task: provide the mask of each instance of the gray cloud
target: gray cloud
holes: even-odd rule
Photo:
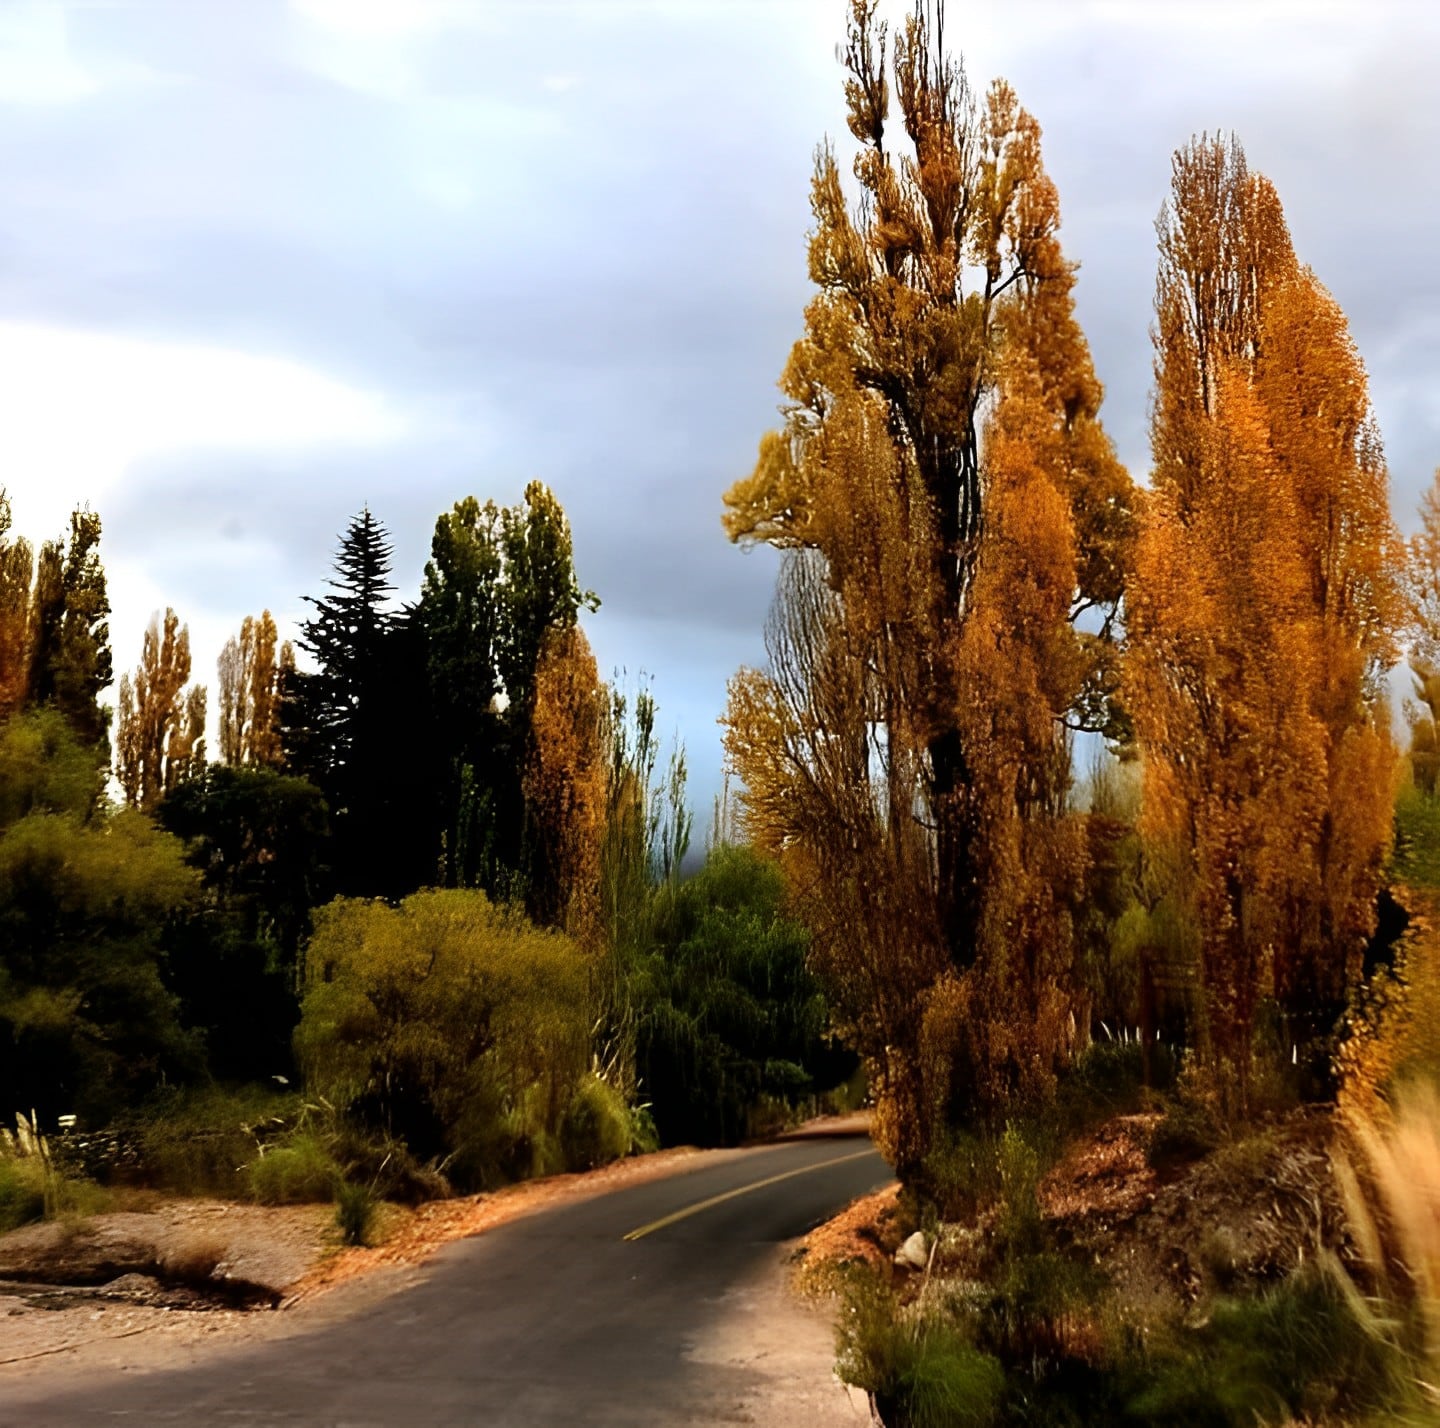
[[[602,664],[653,671],[664,717],[683,729],[702,804],[717,781],[723,681],[738,662],[757,660],[775,561],[734,552],[719,533],[720,493],[747,468],[778,399],[774,387],[806,300],[807,177],[815,143],[844,126],[832,46],[842,27],[841,1],[452,6],[452,23],[373,36],[325,29],[280,3],[60,5],[38,7],[64,13],[70,56],[94,92],[54,104],[0,102],[0,318],[287,357],[387,402],[407,420],[402,437],[364,449],[150,450],[105,497],[107,561],[137,570],[184,614],[218,631],[263,606],[293,616],[326,574],[337,531],[367,500],[395,536],[397,582],[413,595],[436,513],[467,492],[510,502],[533,475],[553,485],[573,519],[580,575],[605,601],[591,628]],[[1154,218],[1166,191],[1170,150],[1200,128],[1234,128],[1281,190],[1300,251],[1345,306],[1370,369],[1404,522],[1440,453],[1440,275],[1429,261],[1440,235],[1432,172],[1440,110],[1425,64],[1437,34],[1425,13],[1399,3],[1313,13],[1286,6],[1091,6],[1033,3],[951,22],[978,87],[1002,70],[1045,125],[1047,161],[1061,189],[1068,251],[1083,264],[1078,296],[1122,456],[1143,473]],[[117,656],[133,659],[146,610],[116,609]]]

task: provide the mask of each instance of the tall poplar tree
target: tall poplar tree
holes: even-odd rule
[[[871,1066],[882,1143],[907,1178],[918,1174],[937,1123],[999,1111],[1013,1096],[1042,1093],[1068,1037],[1069,934],[1064,904],[1080,853],[1060,827],[1068,775],[1066,723],[1111,723],[1108,630],[1121,594],[1131,489],[1098,420],[1101,390],[1072,310],[1073,271],[1058,245],[1059,201],[1040,160],[1040,128],[1001,80],[978,101],[944,44],[944,6],[919,4],[896,40],[893,73],[902,137],[891,137],[887,33],[868,0],[853,0],[845,53],[847,110],[862,201],[852,214],[833,149],[821,148],[812,185],[811,279],[818,288],[782,379],[785,425],[762,440],[755,472],[726,495],[729,535],[791,549],[767,639],[771,667],[733,680],[725,745],[744,784],[749,832],[785,860],[814,932],[812,951],[850,1038]],[[1016,920],[1026,921],[1022,948],[1009,945]],[[1089,612],[1093,628],[1083,634],[1071,621]]]
[[[206,691],[202,685],[185,689],[192,673],[188,628],[180,624],[175,611],[167,606],[162,620],[158,613],[152,617],[144,636],[141,660],[133,678],[122,674],[119,687],[115,751],[116,774],[129,804],[145,811],[153,810],[161,798],[205,767]]]
[[[609,693],[600,680],[594,656],[582,630],[575,626],[554,629],[548,637],[535,673],[531,726],[531,751],[523,779],[532,849],[529,900],[531,917],[542,925],[561,927],[587,952],[598,951],[601,937],[600,887],[607,801],[605,722]]]
[[[442,784],[435,801],[440,823],[442,877],[452,885],[479,885],[502,897],[524,892],[530,853],[522,778],[536,758],[531,729],[537,669],[548,639],[557,631],[574,629],[580,609],[598,609],[598,599],[579,585],[574,569],[572,533],[560,503],[543,483],[531,482],[513,508],[467,498],[438,518],[415,617],[424,640],[429,692],[438,743],[432,775]]]
[[[1131,689],[1146,772],[1146,820],[1151,832],[1183,848],[1193,877],[1211,1051],[1239,1110],[1245,1106],[1259,999],[1276,994],[1301,1041],[1325,1032],[1338,1013],[1374,923],[1375,901],[1389,835],[1389,719],[1382,684],[1398,616],[1396,540],[1389,516],[1387,475],[1359,361],[1339,307],[1295,256],[1278,197],[1271,183],[1249,171],[1239,142],[1203,138],[1175,154],[1170,201],[1159,223],[1152,442],[1154,471],[1131,592]]]
[[[228,766],[278,768],[283,760],[280,733],[280,705],[285,681],[295,670],[294,650],[289,641],[277,645],[278,634],[272,614],[266,609],[260,617],[244,617],[239,636],[228,640],[218,659],[219,691],[219,736],[221,761]]]
[[[0,720],[23,706],[28,694],[31,632],[31,589],[34,570],[34,551],[26,539],[11,534],[12,516],[10,502],[4,490],[0,487]]]
[[[100,517],[86,508],[72,513],[68,542],[46,541],[40,549],[32,592],[27,702],[37,707],[52,705],[66,717],[82,742],[98,746],[105,740],[111,712],[99,703],[100,692],[111,683],[113,670],[108,627],[109,604],[105,576],[98,549],[101,532]]]

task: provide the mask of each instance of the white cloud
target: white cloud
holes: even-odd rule
[[[452,25],[474,17],[477,7],[454,0],[291,0],[292,11],[309,24],[342,34],[384,40],[424,33]]]
[[[0,102],[29,105],[68,104],[92,95],[98,87],[93,77],[75,60],[70,50],[65,11],[56,5],[16,4],[0,8]]]
[[[5,422],[0,423],[0,482],[11,495],[16,529],[36,541],[62,535],[73,507],[87,502],[105,514],[107,494],[120,488],[136,461],[159,454],[192,451],[304,451],[329,446],[368,446],[388,443],[405,435],[408,423],[383,397],[356,389],[290,359],[224,349],[0,321],[0,389],[6,396]],[[142,632],[152,612],[174,603],[191,632],[194,678],[214,687],[214,659],[240,619],[189,606],[142,561],[105,548],[117,677],[138,660]],[[282,579],[280,552],[274,540],[258,532],[205,540],[190,553],[212,578],[240,568],[259,589],[271,589]]]
[[[222,449],[281,450],[389,442],[403,435],[407,423],[381,396],[356,389],[292,360],[225,349],[0,321],[0,390],[6,394],[6,417],[0,428],[0,476],[11,495],[17,528],[38,537],[59,531],[74,505],[88,501],[98,506],[138,458],[166,452]]]

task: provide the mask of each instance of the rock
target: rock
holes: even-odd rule
[[[924,1231],[916,1231],[906,1239],[896,1252],[894,1261],[897,1266],[917,1270],[926,1269],[929,1259],[929,1251]]]
[[[53,1285],[101,1285],[128,1273],[151,1274],[156,1270],[156,1250],[152,1239],[90,1223],[74,1224],[47,1222],[18,1229],[0,1240],[0,1278]]]

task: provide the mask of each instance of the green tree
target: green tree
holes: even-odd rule
[[[855,1065],[828,1040],[828,1015],[820,987],[806,967],[809,938],[803,925],[784,914],[786,891],[779,867],[746,846],[712,848],[704,867],[687,881],[667,887],[658,898],[653,925],[653,951],[642,961],[637,990],[640,1009],[637,1060],[640,1095],[649,1102],[662,1143],[732,1144],[751,1132],[752,1117],[763,1108],[793,1107],[806,1095],[842,1082]]]
[[[108,627],[109,604],[105,577],[98,550],[101,528],[99,516],[87,509],[73,512],[68,542],[48,541],[41,546],[33,585],[27,701],[32,706],[54,705],[70,721],[84,744],[99,744],[106,739],[111,711],[99,704],[100,692],[111,683],[113,670]]]
[[[557,499],[544,484],[533,480],[526,488],[522,503],[501,512],[500,539],[505,561],[502,616],[496,644],[499,673],[510,705],[518,711],[528,710],[533,693],[536,668],[550,630],[572,627],[581,608],[594,612],[600,607],[598,597],[580,587],[574,572],[572,540],[569,523]]]
[[[200,1067],[200,1045],[182,1029],[176,999],[164,984],[163,938],[171,919],[196,904],[199,878],[184,862],[182,845],[132,809],[115,812],[98,800],[101,763],[57,709],[13,717],[0,727],[0,1055],[0,1082],[20,1104],[37,1109],[44,1118],[71,1111],[98,1122],[166,1079],[195,1073]]]
[[[439,784],[434,801],[439,820],[440,861],[444,882],[459,886],[480,885],[499,898],[525,893],[535,855],[522,784],[523,771],[535,764],[532,724],[536,671],[546,643],[554,632],[574,628],[579,610],[599,608],[596,596],[581,589],[575,576],[570,526],[558,501],[542,483],[532,482],[514,508],[466,498],[438,518],[415,618],[423,639],[436,746],[430,777]]]
[[[503,558],[500,508],[468,496],[436,520],[430,561],[426,564],[417,613],[426,640],[426,671],[439,747],[435,768],[442,785],[436,801],[440,822],[442,879],[448,886],[486,886],[498,891],[506,880],[502,870],[513,858],[513,840],[500,835],[518,824],[519,789],[515,759],[507,756],[508,724],[497,701],[501,687],[497,653],[502,619]]]
[[[282,731],[287,771],[317,785],[329,806],[333,828],[332,867],[335,887],[350,894],[398,896],[429,880],[435,861],[424,811],[430,797],[427,694],[423,629],[417,619],[391,611],[391,546],[383,528],[367,507],[350,522],[337,552],[328,596],[305,597],[315,614],[302,623],[299,643],[317,667],[288,676]]]

